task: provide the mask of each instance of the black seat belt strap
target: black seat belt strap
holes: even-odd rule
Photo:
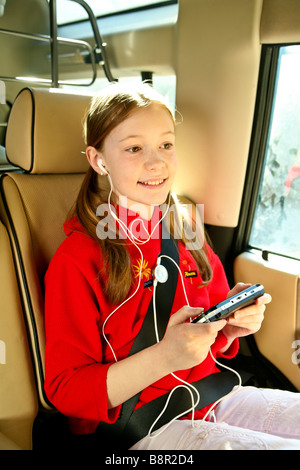
[[[134,411],[127,424],[121,437],[120,448],[127,449],[147,435],[156,418],[160,415],[169,397],[169,392],[146,404]],[[196,402],[196,394],[192,387],[196,388],[200,396],[200,400],[194,410],[201,409],[216,402],[220,398],[228,394],[238,382],[238,378],[230,371],[226,371],[219,373],[215,373],[190,384],[190,390]],[[185,387],[178,387],[172,396],[164,412],[153,428],[151,432],[152,433],[168,423],[177,416],[182,415],[186,412],[191,409],[192,403],[190,392]]]
[[[160,338],[162,337],[165,331],[169,319],[177,284],[178,276],[178,270],[172,261],[163,257],[160,263],[167,268],[168,274],[168,278],[166,282],[161,284],[159,282],[156,288],[156,300],[157,326]],[[110,439],[114,439],[121,435],[129,419],[132,414],[137,403],[141,392],[134,396],[123,404],[120,418],[114,423],[110,424],[102,422],[98,424],[97,432],[103,433],[108,443]],[[129,354],[132,355],[156,343],[156,338],[155,334],[154,321],[153,304],[151,299],[142,327],[133,344]],[[178,245],[171,236],[162,222],[161,227],[162,232],[161,251],[160,255],[166,255],[173,259],[179,265],[179,258]]]
[[[120,418],[115,423],[111,424],[100,422],[97,431],[101,440],[107,449],[120,450],[129,448],[136,442],[148,434],[150,428],[163,409],[169,394],[165,394],[135,410],[140,394],[140,392],[123,404]],[[168,279],[166,283],[157,285],[157,293],[156,306],[159,337],[162,338],[169,319],[178,280],[178,270],[172,261],[162,257],[161,262],[166,268],[168,272]],[[200,401],[195,409],[201,409],[213,403],[218,399],[231,391],[238,381],[236,376],[231,372],[216,373],[191,384],[197,389],[200,395]],[[161,427],[180,414],[190,409],[192,404],[190,393],[184,388],[178,388],[172,397],[164,413],[154,428]],[[130,351],[131,355],[156,343],[153,313],[153,305],[151,301],[142,327]],[[162,223],[162,240],[161,255],[165,254],[179,264],[179,258],[178,245],[166,232]]]

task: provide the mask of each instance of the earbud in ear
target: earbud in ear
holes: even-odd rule
[[[104,167],[101,159],[98,159],[97,164],[100,169],[101,169],[102,173],[102,174],[107,175],[108,173],[106,169]]]

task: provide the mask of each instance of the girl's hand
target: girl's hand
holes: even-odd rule
[[[272,300],[270,295],[265,293],[264,295],[256,299],[255,303],[236,311],[233,315],[227,318],[227,323],[222,331],[228,340],[228,347],[235,338],[249,335],[255,333],[260,329],[264,316],[266,305]],[[238,283],[228,294],[227,298],[238,293],[252,285],[250,284]]]
[[[210,347],[214,342],[219,330],[225,327],[227,320],[221,320],[217,322],[200,324],[192,324],[186,321],[199,314],[204,309],[185,306],[172,315],[169,321],[164,337],[160,343],[161,351],[161,360],[165,362],[167,369],[171,372],[190,368],[202,362],[207,357]]]

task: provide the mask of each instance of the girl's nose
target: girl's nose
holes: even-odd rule
[[[163,158],[159,150],[151,150],[147,152],[145,164],[148,170],[152,170],[161,168],[161,167],[165,166],[165,163]]]

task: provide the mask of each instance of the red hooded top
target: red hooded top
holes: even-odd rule
[[[100,421],[115,422],[120,414],[121,406],[108,410],[106,384],[107,370],[115,360],[111,350],[104,338],[102,332],[103,322],[117,306],[110,305],[103,293],[102,286],[107,280],[103,265],[103,257],[99,246],[84,230],[75,217],[64,224],[67,237],[57,251],[51,262],[45,278],[45,316],[46,338],[45,373],[45,391],[52,404],[62,413],[68,416],[72,432],[83,434],[95,431]],[[140,286],[136,294],[116,311],[107,321],[104,332],[114,351],[118,360],[127,357],[134,340],[140,329],[152,297],[152,288],[147,281],[152,278],[151,272],[155,265],[161,249],[160,224],[148,242],[139,246],[143,253],[143,257]],[[213,278],[207,286],[200,287],[202,280],[193,257],[183,244],[179,241],[179,266],[182,273],[189,304],[207,309],[217,302],[226,299],[229,288],[223,268],[219,259],[209,246],[207,248],[213,272]],[[168,375],[145,389],[141,394],[137,406],[141,406],[155,398],[172,390],[179,383],[172,375]],[[200,364],[192,369],[175,372],[178,376],[189,383],[219,371],[209,353],[207,358]],[[233,357],[238,351],[238,340],[234,342],[224,356],[217,352],[228,343],[225,337],[220,331],[211,349],[215,357]],[[179,275],[178,282],[171,314],[179,310],[186,302]],[[130,242],[128,246],[134,270],[137,274],[136,282],[141,264],[140,251]],[[128,223],[136,220],[137,214],[128,213]],[[195,411],[195,418],[203,417],[205,410]],[[145,221],[150,234],[152,227],[151,222]],[[129,296],[135,291],[137,284],[134,285]]]

